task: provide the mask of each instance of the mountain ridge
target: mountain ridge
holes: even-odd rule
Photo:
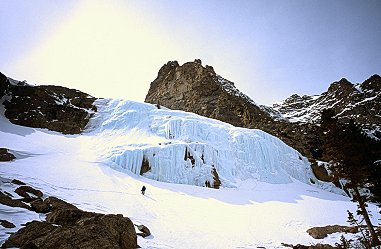
[[[325,109],[330,108],[334,110],[338,118],[346,122],[352,119],[364,129],[367,130],[376,137],[380,138],[381,126],[381,77],[376,74],[361,83],[353,84],[344,78],[331,84],[326,91],[318,95],[309,96],[307,95],[300,96],[295,94],[278,104],[274,104],[273,108],[280,113],[283,117],[291,122],[308,123],[320,123],[320,112]]]

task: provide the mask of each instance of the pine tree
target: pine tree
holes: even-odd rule
[[[355,217],[349,210],[347,210],[348,216],[348,222],[352,225],[357,227],[361,234],[361,237],[358,237],[358,241],[366,248],[371,248],[371,237],[370,239],[369,234],[362,226],[362,221],[360,221],[357,219]]]
[[[338,243],[334,244],[338,247],[336,248],[343,249],[348,249],[352,248],[352,240],[350,240],[344,239],[346,238],[342,235],[340,239],[340,243]]]
[[[333,110],[323,110],[321,118],[321,127],[324,133],[323,140],[324,141],[323,148],[324,152],[323,157],[330,162],[330,168],[333,173],[334,178],[344,180],[344,187],[350,192],[353,201],[357,202],[359,210],[358,211],[363,217],[372,239],[372,245],[379,245],[380,243],[366,209],[367,206],[368,196],[361,192],[368,184],[372,182],[371,172],[370,168],[374,167],[375,155],[371,153],[369,138],[363,134],[360,128],[352,121],[347,124],[340,123],[335,116]]]

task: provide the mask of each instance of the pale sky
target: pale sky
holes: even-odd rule
[[[204,65],[212,65],[218,74],[235,83],[236,87],[260,104],[271,104],[294,94],[319,94],[327,89],[330,83],[344,77],[354,83],[363,81],[373,74],[381,74],[381,1],[377,0],[210,0],[90,0],[0,0],[0,71],[9,77],[38,84],[55,84],[77,89],[99,97],[111,97],[143,101],[151,83],[156,77],[160,67],[170,60],[177,60],[180,64],[200,58]]]

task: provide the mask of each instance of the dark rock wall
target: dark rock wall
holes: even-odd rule
[[[283,115],[285,115],[291,118],[303,118],[302,122],[308,122],[308,116],[312,123],[320,123],[320,114],[323,109],[330,108],[334,110],[338,118],[347,123],[351,119],[352,119],[366,130],[373,131],[381,130],[381,77],[378,75],[373,75],[362,83],[355,85],[345,79],[341,79],[340,81],[334,82],[329,86],[328,90],[320,95],[314,96],[303,96],[293,95],[280,104],[273,106]],[[373,135],[377,136],[377,132]]]
[[[58,86],[32,86],[24,84],[20,84],[12,85],[8,84],[6,88],[3,87],[5,94],[9,96],[3,104],[6,110],[4,115],[13,123],[19,125],[37,128],[46,128],[50,130],[61,132],[65,134],[77,134],[81,133],[87,124],[92,114],[97,110],[93,104],[96,99],[87,94],[76,90]],[[0,82],[4,82],[2,79],[0,74]],[[4,85],[0,83],[0,87]]]

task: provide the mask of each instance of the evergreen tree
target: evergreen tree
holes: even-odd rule
[[[363,193],[363,190],[369,185],[374,186],[373,178],[371,175],[377,155],[372,152],[370,138],[363,134],[362,130],[352,121],[347,124],[340,123],[332,110],[323,110],[321,118],[321,127],[324,134],[323,137],[323,155],[324,159],[330,162],[330,168],[335,179],[341,179],[345,188],[351,195],[353,201],[357,202],[359,210],[358,211],[363,217],[372,239],[372,245],[379,245],[380,242],[372,224],[366,209],[367,205],[366,203],[369,199],[369,195]]]

